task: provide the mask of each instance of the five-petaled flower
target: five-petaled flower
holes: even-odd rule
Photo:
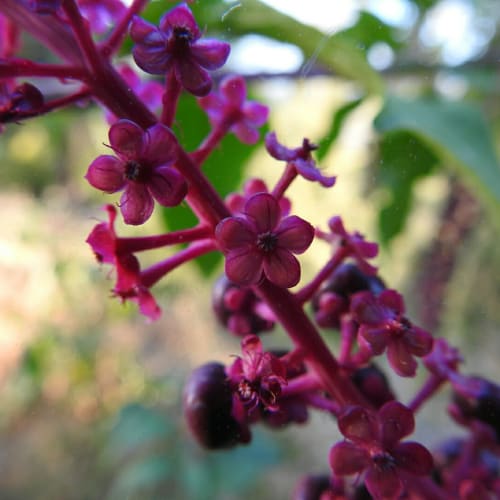
[[[262,344],[259,338],[255,335],[248,335],[242,340],[241,345],[243,356],[237,358],[227,371],[229,380],[238,399],[244,406],[247,412],[251,413],[260,405],[271,412],[279,409],[278,401],[282,386],[287,384],[286,373],[286,366],[278,357],[269,352],[263,351]]]
[[[113,193],[124,189],[120,202],[120,208],[126,223],[136,225],[144,223],[151,215],[154,207],[153,198],[163,206],[174,206],[179,204],[187,193],[187,185],[181,174],[171,166],[176,159],[176,141],[171,131],[164,125],[158,123],[144,131],[140,126],[129,120],[120,120],[110,127],[109,136],[110,144],[117,156],[101,155],[91,163],[85,177],[91,185],[107,193]]]
[[[270,155],[279,160],[286,161],[288,165],[293,166],[296,172],[304,178],[311,181],[316,181],[325,187],[332,187],[335,183],[337,177],[331,176],[324,176],[317,167],[315,161],[312,157],[311,152],[317,149],[316,145],[312,143],[305,137],[301,146],[297,148],[291,149],[284,146],[279,143],[274,132],[270,132],[266,136],[265,140],[266,148]]]
[[[138,304],[140,312],[152,320],[157,320],[162,312],[148,288],[142,283],[140,267],[138,259],[131,253],[120,248],[119,239],[116,234],[114,226],[116,218],[116,208],[110,204],[105,207],[108,213],[108,222],[103,222],[96,225],[89,235],[86,241],[91,247],[97,259],[101,263],[108,263],[115,267],[116,271],[116,283],[112,292],[123,300],[132,300]]]
[[[235,134],[242,143],[249,144],[253,144],[258,141],[259,135],[257,128],[263,125],[267,120],[269,112],[267,107],[257,102],[250,101],[246,101],[246,87],[245,80],[239,75],[232,75],[224,78],[221,82],[219,88],[219,92],[214,92],[206,96],[199,99],[199,104],[207,113],[210,121],[213,126],[218,126],[223,127],[227,124],[231,124],[229,130]]]
[[[148,73],[161,75],[173,71],[176,79],[187,91],[197,96],[203,96],[209,94],[212,84],[211,78],[206,70],[215,70],[219,68],[226,62],[230,49],[229,44],[221,41],[209,39],[200,39],[202,34],[190,10],[186,4],[181,4],[168,12],[161,18],[159,28],[138,17],[133,19],[130,30],[130,36],[136,44],[133,49],[133,57],[138,66]]]
[[[300,279],[300,265],[293,253],[299,254],[304,252],[310,245],[314,237],[314,228],[307,222],[296,216],[289,216],[281,219],[281,212],[279,203],[273,196],[267,193],[257,193],[246,202],[242,216],[224,218],[217,226],[215,232],[217,241],[226,256],[225,267],[226,274],[230,280],[240,285],[258,284],[264,275],[275,285],[288,288],[296,285]]]
[[[387,348],[389,362],[394,370],[401,376],[411,377],[415,375],[417,366],[414,356],[421,357],[430,353],[433,345],[433,339],[430,333],[412,324],[404,315],[404,304],[402,296],[394,290],[384,290],[377,296],[370,292],[365,291],[356,293],[351,300],[351,312],[354,318],[359,324],[358,338],[361,343],[366,343],[374,354],[379,355]]]
[[[334,445],[330,451],[329,459],[331,468],[336,475],[341,476],[365,472],[365,485],[375,500],[399,498],[405,487],[401,475],[405,473],[422,476],[429,474],[433,466],[433,460],[429,451],[417,442],[399,442],[402,438],[411,434],[414,429],[414,417],[412,411],[397,401],[390,401],[382,406],[376,413],[359,406],[349,407],[338,419],[339,429],[347,440]]]

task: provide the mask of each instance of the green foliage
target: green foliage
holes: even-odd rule
[[[410,131],[417,136],[439,157],[443,165],[455,168],[461,177],[470,182],[477,193],[481,195],[493,212],[497,214],[500,202],[500,169],[491,132],[483,115],[477,107],[464,102],[448,101],[435,98],[420,98],[411,100],[390,96],[386,101],[383,109],[375,121],[375,126],[381,133],[400,129]]]
[[[403,229],[411,208],[413,196],[413,187],[417,180],[431,173],[439,161],[433,151],[414,134],[404,130],[396,130],[384,134],[379,142],[378,175],[378,181],[381,186],[389,191],[389,198],[382,207],[378,215],[378,226],[381,242],[386,245]]]

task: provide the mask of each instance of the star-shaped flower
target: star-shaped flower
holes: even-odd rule
[[[314,228],[307,222],[296,216],[291,216],[281,219],[281,212],[279,203],[273,196],[267,193],[258,193],[250,198],[246,203],[242,216],[226,218],[217,225],[215,233],[217,241],[226,256],[225,267],[226,274],[230,280],[239,285],[246,285],[257,284],[264,275],[275,285],[288,288],[296,285],[300,279],[300,265],[294,254],[303,253],[310,245],[314,237]]]
[[[421,357],[430,353],[433,345],[433,338],[428,332],[412,324],[404,315],[404,303],[400,294],[393,290],[384,290],[377,296],[370,292],[363,291],[354,295],[351,301],[351,312],[354,318],[360,325],[358,334],[360,341],[366,343],[374,354],[380,354],[387,348],[389,362],[394,370],[401,376],[415,376],[417,365],[414,356]]]
[[[134,60],[140,68],[149,73],[161,75],[173,70],[178,82],[189,92],[197,96],[203,96],[209,94],[212,84],[211,78],[206,70],[215,70],[221,67],[227,59],[230,49],[229,44],[217,40],[207,39],[200,39],[202,34],[190,10],[186,4],[181,4],[168,12],[161,18],[159,28],[136,16],[132,21],[130,35],[135,44],[133,51]]]
[[[414,419],[412,411],[397,401],[391,401],[383,405],[376,414],[360,406],[349,407],[339,418],[338,423],[340,430],[347,440],[334,445],[330,451],[329,460],[334,474],[341,476],[365,472],[365,484],[370,494],[377,500],[399,498],[404,486],[400,476],[401,472],[417,475],[428,475],[433,467],[433,460],[429,451],[417,442],[399,442],[414,431]]]
[[[224,78],[220,83],[219,90],[199,99],[199,104],[207,113],[210,121],[213,126],[218,126],[222,125],[227,121],[232,123],[230,129],[238,138],[242,142],[246,144],[252,144],[256,143],[259,137],[258,127],[262,126],[267,120],[269,112],[267,107],[257,102],[251,101],[246,101],[246,85],[244,79],[238,75],[232,75]]]
[[[187,185],[182,175],[171,166],[176,158],[176,141],[171,131],[164,125],[158,123],[144,131],[140,126],[129,120],[120,120],[111,126],[109,133],[110,144],[117,156],[101,155],[91,163],[85,177],[91,185],[105,192],[110,193],[124,190],[119,204],[126,223],[136,225],[144,223],[151,216],[154,206],[153,198],[163,206],[174,206],[179,204],[187,193]]]

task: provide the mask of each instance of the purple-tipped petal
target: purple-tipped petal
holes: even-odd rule
[[[357,322],[366,325],[381,325],[387,318],[385,310],[378,304],[376,299],[372,293],[368,291],[362,291],[354,294],[351,300],[351,310]]]
[[[300,280],[300,265],[297,259],[287,250],[278,248],[273,252],[271,253],[264,258],[264,273],[269,280],[276,285],[285,288],[289,288],[295,286]]]
[[[391,289],[387,289],[380,294],[379,299],[380,304],[386,308],[391,310],[394,316],[403,314],[405,310],[402,296],[396,291]]]
[[[406,344],[408,349],[413,355],[421,357],[429,354],[432,350],[434,340],[430,333],[416,326],[412,326],[411,331],[405,337]]]
[[[160,205],[168,207],[176,206],[183,200],[187,193],[187,185],[181,174],[171,167],[162,167],[155,169],[150,182],[148,183],[148,187],[152,195]]]
[[[145,133],[141,127],[135,123],[129,120],[121,119],[111,126],[109,133],[110,146],[124,159],[134,159],[138,157],[143,153],[145,144],[144,143]]]
[[[402,482],[398,475],[396,468],[387,465],[382,467],[373,466],[369,468],[365,477],[365,484],[370,494],[377,499],[398,499],[403,491],[403,487]]]
[[[402,404],[396,401],[390,401],[381,407],[378,413],[379,421],[381,425],[381,429],[382,439],[384,447],[389,448],[393,446],[404,437],[409,435],[414,431],[415,423],[413,413],[411,410]]]
[[[409,352],[408,347],[404,340],[405,339],[394,339],[389,343],[387,352],[388,360],[391,366],[397,374],[403,377],[412,377],[415,375],[417,368],[417,363],[412,354]]]
[[[148,220],[153,212],[154,206],[153,198],[147,188],[144,184],[132,183],[129,182],[126,187],[120,199],[120,207],[125,223],[132,225],[138,225],[142,224]]]
[[[414,442],[403,442],[405,443],[400,443],[392,450],[392,454],[399,467],[415,475],[426,475],[430,473],[433,467],[433,459],[431,454],[425,447],[418,443]]]
[[[177,144],[174,136],[170,129],[164,125],[160,124],[156,124],[147,130],[145,137],[145,147],[144,156],[147,157],[149,163],[155,166],[170,164],[176,160],[177,154]]]
[[[191,48],[191,54],[195,61],[204,68],[212,71],[218,69],[223,66],[229,56],[230,46],[228,43],[216,40],[206,39],[202,39],[193,44]]]
[[[377,420],[371,412],[360,406],[352,406],[347,409],[340,417],[338,420],[338,426],[343,435],[355,443],[362,445],[376,441],[379,437],[379,432]]]
[[[164,43],[164,38],[156,26],[137,16],[134,16],[131,22],[129,32],[130,36],[134,42],[143,44],[152,45]]]
[[[390,340],[390,334],[388,330],[383,326],[377,327],[371,327],[364,325],[362,325],[359,330],[358,334],[361,339],[368,344],[373,354],[378,355],[384,351],[388,344]]]
[[[107,155],[102,155],[94,160],[89,167],[85,177],[92,186],[107,193],[113,193],[120,190],[125,186],[125,182],[123,164],[120,160],[113,156]]]
[[[254,246],[256,242],[256,234],[249,222],[247,220],[240,217],[230,217],[225,219],[224,219],[216,226],[215,235],[218,242],[223,252],[226,253],[236,249],[248,249]]]
[[[208,94],[212,87],[212,81],[207,71],[203,70],[193,59],[188,58],[177,59],[175,66],[175,73],[177,79],[186,90],[196,96],[204,96]]]
[[[253,127],[249,125],[243,121],[238,121],[232,128],[231,126],[231,131],[235,134],[242,143],[251,145],[256,143],[259,138],[259,132]]]
[[[245,80],[241,76],[230,76],[223,79],[220,84],[219,89],[221,93],[227,101],[233,105],[238,108],[242,106],[246,98],[247,93]]]
[[[166,32],[176,28],[182,27],[190,32],[194,40],[198,39],[202,35],[198,27],[195,19],[189,7],[184,2],[169,11],[161,18],[159,26],[161,30]]]
[[[290,161],[296,158],[296,151],[288,148],[282,145],[278,142],[277,137],[275,132],[269,132],[265,138],[265,142],[266,148],[270,155],[276,159],[286,161]]]
[[[258,193],[249,198],[249,199],[245,205],[245,214],[251,218],[252,218],[255,223],[257,233],[265,233],[274,230],[276,227],[280,218],[280,209],[278,201],[271,195],[267,193]]]
[[[314,238],[314,227],[304,220],[296,216],[289,216],[282,220],[276,231],[279,246],[285,248],[294,253],[299,254],[305,252],[312,242]]]
[[[230,252],[226,257],[225,266],[225,271],[228,278],[236,284],[245,286],[249,285],[256,284],[260,281],[262,274],[262,270],[263,258],[261,253],[250,249],[245,249],[243,250]]]
[[[332,187],[336,181],[336,177],[331,177],[323,176],[320,171],[315,165],[314,160],[304,160],[300,158],[293,161],[293,164],[301,176],[308,180],[314,181],[318,182],[325,187]]]
[[[263,104],[256,102],[250,101],[243,104],[242,110],[244,114],[247,121],[253,126],[258,127],[264,125],[267,121],[269,114],[269,108]]]
[[[135,63],[144,71],[150,74],[157,75],[164,75],[169,71],[172,66],[174,61],[170,54],[166,53],[162,44],[155,47],[154,46],[138,45],[134,46],[132,53]]]
[[[353,443],[345,441],[336,444],[331,449],[329,455],[329,460],[330,466],[335,474],[339,476],[355,474],[364,470],[370,463],[370,457],[367,451]]]

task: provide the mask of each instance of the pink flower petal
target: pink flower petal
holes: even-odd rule
[[[390,339],[390,334],[383,324],[381,327],[371,327],[367,325],[362,325],[359,330],[359,336],[369,345],[370,349],[375,355],[379,355],[384,351],[388,344]]]
[[[137,16],[134,16],[131,23],[129,32],[131,37],[133,41],[137,43],[150,44],[160,44],[164,43],[164,38],[156,26]]]
[[[392,318],[392,314],[388,319],[385,309],[380,306],[375,296],[370,291],[362,291],[354,294],[351,300],[351,310],[357,322],[366,325],[379,325]]]
[[[187,185],[181,174],[176,170],[170,167],[159,167],[154,170],[150,181],[148,184],[149,191],[160,205],[168,207],[176,206],[183,200],[187,193]]]
[[[253,127],[249,125],[244,121],[240,121],[231,127],[231,130],[237,137],[242,143],[251,145],[256,143],[259,138],[259,132]]]
[[[305,252],[312,242],[314,238],[315,231],[313,226],[304,220],[296,216],[289,216],[282,220],[276,230],[277,237],[279,246],[287,249],[294,253],[299,254]]]
[[[263,258],[260,252],[245,249],[240,251],[232,251],[226,256],[225,265],[225,271],[228,278],[235,283],[241,285],[245,286],[258,283],[262,276],[262,270]]]
[[[191,46],[191,53],[194,60],[205,69],[213,71],[223,66],[229,56],[230,46],[228,43],[217,40],[203,39],[198,41]]]
[[[260,103],[252,101],[249,101],[243,104],[242,110],[245,116],[246,120],[254,126],[257,127],[264,125],[267,121],[269,114],[269,108],[266,106]]]
[[[109,138],[111,146],[119,156],[126,160],[131,159],[135,159],[141,157],[144,150],[145,142],[144,144],[145,133],[141,127],[130,120],[122,119],[112,125],[109,131]]]
[[[254,230],[247,220],[240,217],[230,217],[225,219],[224,219],[216,226],[215,235],[218,243],[224,253],[237,249],[248,249],[255,246],[257,236]]]
[[[389,309],[393,312],[394,316],[403,314],[405,310],[403,298],[399,293],[391,289],[387,289],[382,292],[379,297],[379,303],[383,306]]]
[[[137,183],[129,182],[124,192],[121,197],[120,203],[120,207],[125,223],[132,225],[138,225],[142,224],[150,218],[154,208],[153,198],[145,185]]]
[[[147,288],[142,286],[138,288],[136,301],[137,301],[139,306],[139,310],[143,315],[147,316],[150,320],[155,321],[159,319],[161,315],[161,310],[153,296]]]
[[[177,142],[173,134],[167,126],[160,124],[156,124],[148,129],[145,134],[144,143],[145,141],[144,157],[153,166],[167,165],[174,162],[177,156]]]
[[[122,161],[113,156],[107,155],[102,155],[94,160],[89,167],[85,177],[92,186],[107,193],[113,193],[124,188],[126,181],[124,175],[124,170]]]
[[[415,475],[426,475],[430,473],[433,467],[433,459],[431,454],[425,447],[418,443],[414,442],[403,442],[405,443],[400,443],[393,449],[391,453],[396,461],[397,466]]]
[[[373,413],[360,406],[352,406],[342,413],[342,414],[338,420],[338,425],[340,430],[345,437],[361,445],[373,442],[379,439],[379,430],[377,420]]]
[[[412,354],[410,353],[407,345],[403,339],[399,338],[393,339],[389,343],[387,352],[388,360],[391,366],[397,374],[403,377],[412,377],[415,375],[417,368],[417,363]]]
[[[255,223],[257,233],[265,233],[274,230],[276,227],[280,218],[280,209],[278,201],[271,195],[267,193],[257,193],[248,199],[245,205],[245,214],[251,218]]]
[[[264,257],[264,272],[269,281],[280,287],[289,288],[295,286],[300,280],[300,265],[297,259],[288,250],[277,248],[272,252],[271,252]]]
[[[299,158],[292,162],[299,174],[307,180],[316,181],[325,187],[332,187],[336,181],[336,177],[332,176],[331,177],[323,176],[320,170],[316,167],[315,163],[312,159],[306,160]]]
[[[403,490],[403,484],[397,473],[396,467],[384,466],[379,467],[373,466],[369,468],[365,477],[365,484],[370,494],[376,499],[398,499]]]
[[[204,96],[208,94],[212,87],[212,81],[208,73],[203,69],[193,60],[189,58],[176,58],[175,70],[176,78],[186,90],[196,96]]]
[[[177,27],[178,28],[184,28],[189,31],[195,40],[201,36],[201,33],[190,9],[186,4],[181,4],[166,13],[161,19],[159,26],[161,30],[166,32]]]
[[[421,357],[421,356],[425,356],[431,352],[433,345],[433,338],[430,333],[416,326],[412,326],[411,331],[405,335],[405,341],[407,345],[408,349],[413,355]]]
[[[163,75],[171,69],[174,61],[170,53],[166,52],[165,47],[165,42],[163,39],[156,46],[152,45],[138,44],[134,46],[132,52],[135,63],[145,72],[155,75]]]
[[[292,149],[286,147],[280,144],[277,139],[275,132],[269,132],[265,138],[265,142],[266,148],[270,155],[276,159],[286,161],[290,161],[296,158],[296,151]]]
[[[360,447],[353,443],[345,441],[336,444],[331,449],[329,455],[329,464],[335,474],[340,476],[353,474],[361,472],[371,463],[370,457],[368,453],[364,448]]]
[[[231,76],[224,78],[220,84],[219,89],[224,98],[236,108],[240,108],[243,104],[245,100],[247,94],[245,80],[240,76]]]
[[[381,427],[382,440],[385,448],[390,448],[393,446],[404,437],[410,435],[414,430],[415,423],[413,413],[411,410],[402,404],[396,401],[389,401],[380,408],[378,412],[378,416]]]

